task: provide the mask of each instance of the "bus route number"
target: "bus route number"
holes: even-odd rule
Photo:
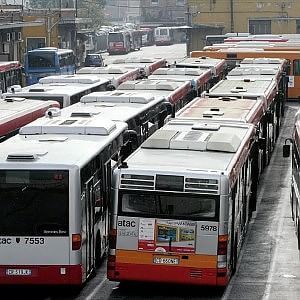
[[[211,225],[201,225],[201,231],[212,231],[216,232],[217,230],[217,226]]]
[[[44,238],[25,238],[25,244],[37,245],[39,244],[41,245],[45,243],[45,242]]]

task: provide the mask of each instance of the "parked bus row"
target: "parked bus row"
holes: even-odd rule
[[[107,278],[114,281],[137,281],[219,286],[226,286],[236,269],[238,259],[252,214],[256,209],[256,195],[260,175],[269,162],[279,131],[285,99],[281,95],[286,95],[285,72],[287,61],[278,59],[276,68],[272,67],[272,62],[266,59],[263,63],[259,60],[252,60],[253,67],[258,71],[254,78],[250,68],[249,78],[245,74],[236,79],[234,73],[221,81],[177,112],[175,117],[152,135],[113,172],[112,207],[110,223],[110,238],[107,271]],[[278,70],[271,76],[263,70]]]
[[[178,74],[179,80],[148,79],[130,80],[119,84],[115,91],[92,92],[80,97],[80,102],[70,99],[67,104],[62,97],[59,103],[62,108],[52,107],[47,111],[45,116],[21,128],[20,133],[1,143],[0,168],[0,212],[1,244],[0,265],[1,271],[0,284],[63,284],[80,285],[90,277],[99,263],[108,246],[108,210],[111,206],[112,171],[123,164],[124,159],[161,127],[165,125],[178,109],[182,107],[202,91],[209,89],[211,80],[216,76],[211,70],[215,70],[220,61],[215,60],[212,66],[196,73],[195,78],[190,78],[188,73]],[[73,90],[85,81],[89,89],[98,87],[99,77],[85,75],[51,76],[40,79],[39,88],[27,87],[34,90],[24,92],[16,90],[5,95],[5,99],[32,98],[52,97],[61,85],[61,98],[65,90]],[[102,78],[100,86],[104,87],[109,83]],[[190,69],[185,71],[199,71]]]
[[[239,36],[234,36],[227,39],[222,43],[215,44],[206,47],[202,50],[190,52],[192,57],[198,57],[207,56],[211,58],[225,59],[229,68],[233,68],[246,58],[277,58],[286,59],[289,63],[289,67],[286,72],[288,76],[288,100],[298,100],[300,93],[300,49],[299,51],[300,41],[299,36],[295,35],[289,36],[275,36],[261,35],[257,37],[245,36],[247,37]]]

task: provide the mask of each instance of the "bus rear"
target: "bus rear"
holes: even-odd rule
[[[40,48],[29,51],[25,54],[25,66],[26,84],[30,85],[38,82],[40,78],[53,75],[68,74],[75,74],[75,57],[73,51],[69,49],[60,49],[52,47],[46,47],[44,48]]]
[[[81,265],[72,259],[72,250],[79,246],[75,236],[73,242],[70,236],[69,223],[73,212],[69,210],[69,199],[70,189],[69,182],[72,172],[66,168],[44,169],[38,169],[28,168],[28,162],[11,163],[9,167],[1,165],[0,176],[0,226],[1,232],[0,245],[1,249],[0,262],[0,284],[81,284],[82,278]],[[52,255],[54,248],[56,254]],[[12,156],[11,161],[16,158]]]
[[[131,51],[130,44],[130,36],[129,32],[110,32],[108,36],[108,53],[111,54],[125,54]]]
[[[231,275],[234,271],[248,220],[249,198],[252,177],[243,175],[251,164],[248,156],[254,132],[252,125],[240,125],[212,123],[188,122],[174,119],[147,139],[138,150],[127,159],[125,164],[114,172],[113,183],[109,252],[107,268],[107,278],[113,281],[139,281],[218,286],[226,286]],[[233,203],[242,196],[244,202]]]

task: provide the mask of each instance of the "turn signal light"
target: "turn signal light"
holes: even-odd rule
[[[72,250],[79,250],[81,247],[81,234],[72,234]]]

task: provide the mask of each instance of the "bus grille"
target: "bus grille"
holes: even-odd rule
[[[202,270],[198,269],[191,269],[190,272],[190,277],[192,278],[196,278],[201,279],[202,277]]]
[[[193,178],[185,178],[185,190],[186,192],[197,193],[214,194],[218,194],[219,190],[218,180],[216,179],[211,179]]]
[[[184,187],[184,192],[196,193],[201,194],[208,194],[217,195],[219,192],[219,183],[217,179],[213,179],[191,178],[185,178]],[[155,190],[155,176],[149,175],[126,174],[122,174],[121,177],[120,188],[126,189],[147,190]],[[172,191],[171,185],[169,191]]]
[[[125,189],[129,188],[133,189],[152,190],[154,190],[154,176],[146,175],[125,174],[124,174],[122,174],[121,177],[121,183],[120,188],[125,188]]]

